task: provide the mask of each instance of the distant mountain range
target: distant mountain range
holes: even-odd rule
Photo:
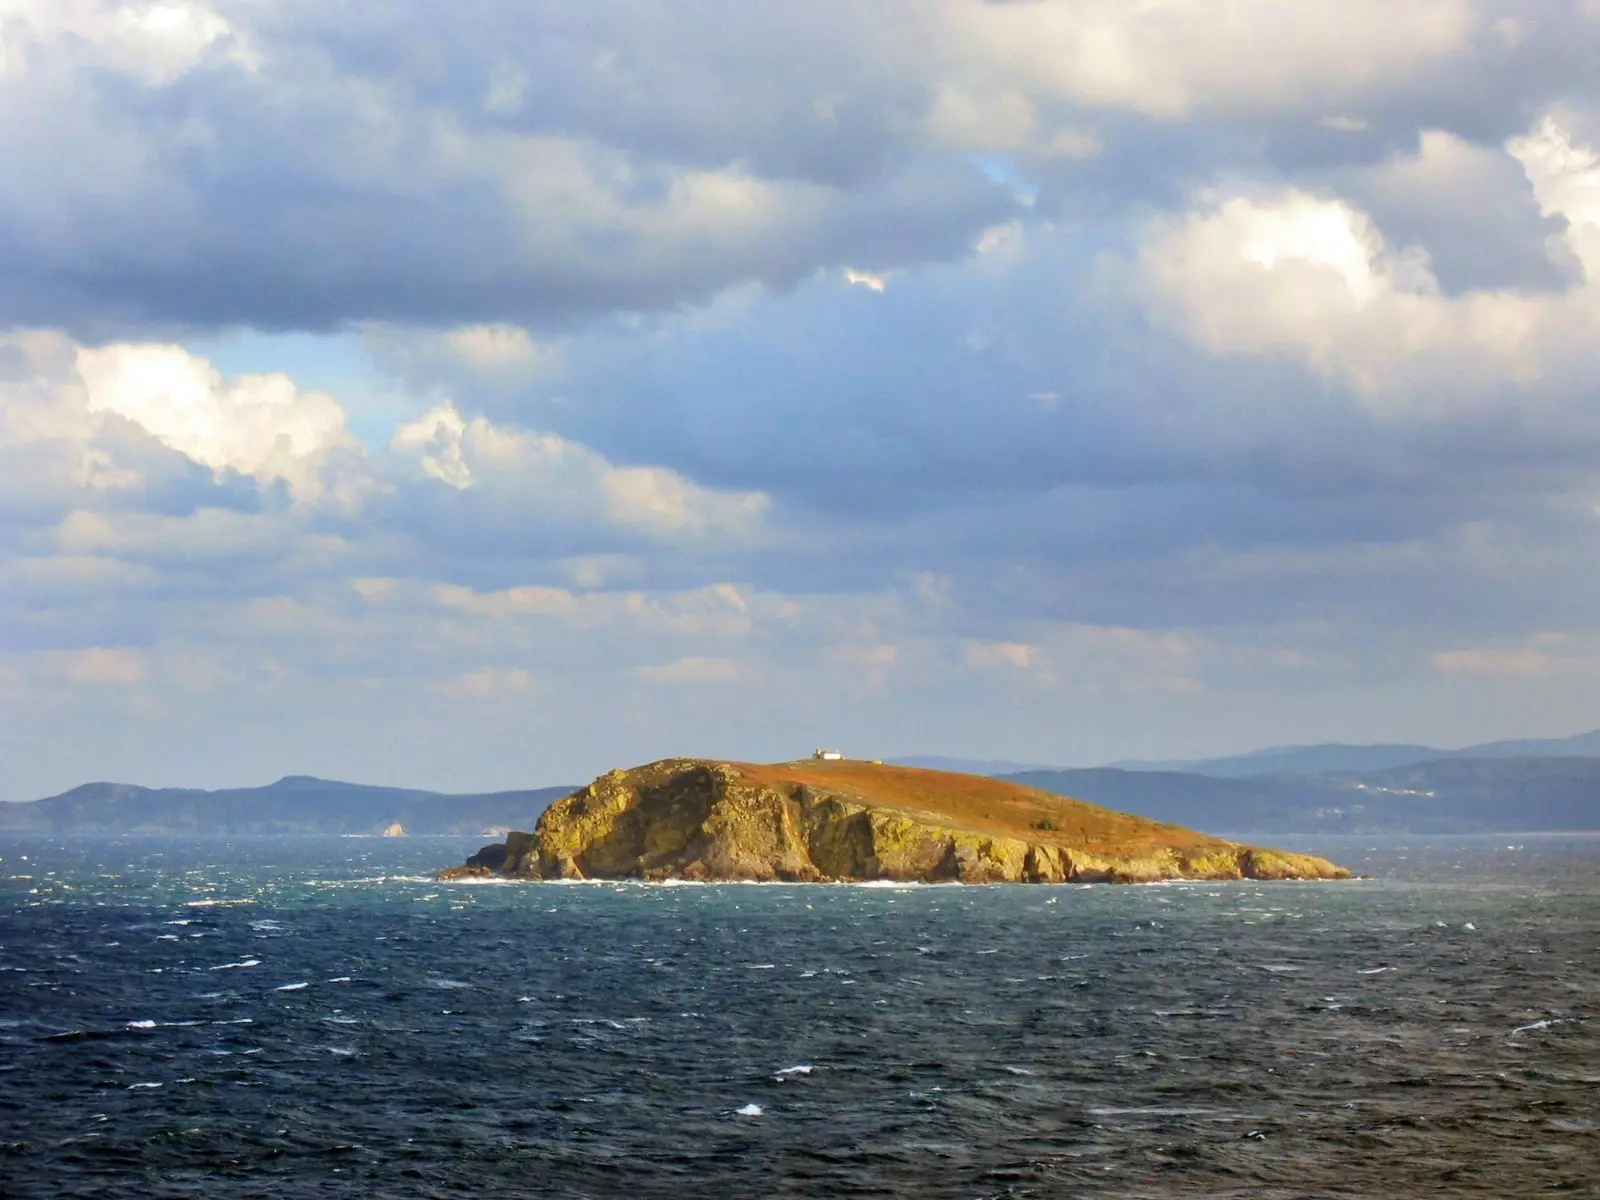
[[[1567,738],[1500,741],[1451,751],[1416,745],[1326,745],[1283,747],[1215,759],[1120,763],[1091,769],[1056,768],[1010,761],[921,756],[890,760],[897,764],[975,775],[1000,777],[1095,804],[1215,833],[1454,833],[1600,829],[1600,735],[1599,731]],[[398,823],[407,833],[498,834],[505,829],[529,829],[547,805],[574,790],[566,785],[498,793],[457,795],[290,776],[263,787],[216,790],[152,789],[117,783],[94,783],[36,802],[0,804],[0,829],[68,834],[377,834]]]
[[[1600,829],[1600,730],[1565,738],[1504,740],[1452,750],[1413,744],[1287,746],[1210,759],[1121,761],[1093,769],[1056,768],[996,761],[924,756],[892,760],[907,765],[1001,777],[1111,808],[1214,832],[1259,833],[1436,833]]]
[[[483,834],[494,837],[510,827],[528,829],[547,805],[573,789],[563,786],[485,794],[451,794],[354,784],[302,776],[289,776],[266,786],[208,791],[196,789],[153,789],[118,783],[90,783],[36,802],[0,804],[0,830],[77,834],[154,834],[177,835],[265,834],[378,834],[395,824],[414,834]]]
[[[1177,771],[1142,771],[1112,768],[1024,772],[1004,778],[1096,804],[1217,833],[1411,833],[1426,834],[1564,830],[1600,830],[1600,758],[1565,757],[1501,758],[1461,756],[1371,771],[1229,777]]]
[[[1351,745],[1339,743],[1271,748],[1234,756],[1188,760],[1125,760],[1106,764],[1112,768],[1137,771],[1180,771],[1225,778],[1337,772],[1380,771],[1416,763],[1455,759],[1491,759],[1559,757],[1600,757],[1600,730],[1565,738],[1505,740],[1453,750],[1406,744]]]

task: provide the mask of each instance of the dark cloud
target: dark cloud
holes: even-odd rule
[[[1502,28],[1486,7],[1467,50],[1411,54],[1409,71],[1372,81],[1353,63],[1306,95],[1287,97],[1273,72],[1220,74],[1218,45],[1171,41],[1153,24],[1148,81],[1125,80],[1112,89],[1026,64],[1009,73],[1004,52],[976,37],[972,13],[930,5],[897,13],[841,3],[773,7],[722,3],[582,5],[536,4],[216,4],[232,31],[188,53],[91,29],[41,25],[3,82],[8,116],[0,120],[0,174],[27,183],[0,189],[0,322],[68,327],[95,338],[166,326],[331,329],[367,318],[437,324],[500,319],[555,327],[621,310],[671,309],[747,281],[788,288],[821,267],[893,268],[959,257],[986,225],[1025,214],[1017,199],[973,167],[963,150],[1013,154],[1038,189],[1038,216],[1108,219],[1134,204],[1177,206],[1191,188],[1227,173],[1324,171],[1393,154],[1433,127],[1491,146],[1579,88],[1597,35],[1567,2],[1520,6]],[[939,103],[953,89],[971,105],[1020,104],[1033,113],[1032,145],[981,114],[958,131],[940,130]],[[1528,272],[1526,247],[1474,274],[1441,256],[1447,274],[1466,282]],[[1153,111],[1168,77],[1189,80],[1186,120]],[[1087,157],[1049,156],[1063,129],[1099,144]],[[1140,37],[1116,12],[1088,3],[1082,18]],[[1421,35],[1398,13],[1394,42]],[[1043,37],[1058,11],[1041,5],[1036,16]],[[1363,123],[1359,131],[1327,129],[1328,119]]]

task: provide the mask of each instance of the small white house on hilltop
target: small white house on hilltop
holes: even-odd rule
[[[812,757],[817,760],[828,761],[842,760],[844,756],[840,750],[818,748],[814,749]]]

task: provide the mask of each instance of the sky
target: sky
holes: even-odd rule
[[[752,4],[738,0],[0,0],[0,800],[34,799],[92,779],[203,787],[263,783],[289,772],[459,791],[577,783],[608,769],[677,753],[782,760],[827,744],[859,757],[937,754],[1077,765],[1337,740],[1460,744],[1600,725],[1600,0],[903,0]]]

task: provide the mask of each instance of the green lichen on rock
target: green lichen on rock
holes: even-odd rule
[[[442,880],[490,875],[529,879],[670,879],[770,881],[885,880],[979,883],[1022,882],[1134,882],[1176,879],[1346,879],[1349,872],[1315,856],[1246,846],[996,781],[871,764],[763,766],[671,758],[630,770],[614,770],[550,806],[531,833],[513,832],[504,843],[483,848],[464,866],[441,871]]]

